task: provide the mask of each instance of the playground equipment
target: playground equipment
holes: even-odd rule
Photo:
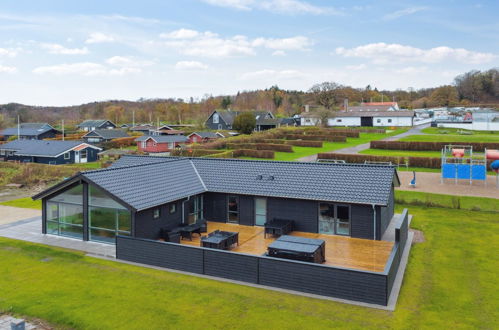
[[[454,179],[456,184],[460,180],[469,180],[470,184],[475,180],[486,181],[486,168],[487,162],[486,153],[481,154],[477,153],[473,154],[473,146],[457,145],[446,145],[442,150],[441,181],[443,184],[444,179]]]
[[[497,152],[498,159],[494,160],[491,164],[492,171],[493,170],[496,174],[496,185],[499,190],[499,152],[495,151]]]
[[[415,188],[416,186],[416,173],[417,172],[413,171],[413,178],[410,182],[409,186]]]

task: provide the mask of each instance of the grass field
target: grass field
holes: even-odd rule
[[[447,134],[426,134],[422,135],[411,135],[400,139],[400,141],[407,141],[430,142],[492,142],[499,143],[499,134],[477,134],[469,135]]]
[[[41,202],[40,200],[34,201],[33,201],[31,197],[21,198],[4,202],[0,202],[0,205],[16,207],[22,208],[37,209],[41,210],[42,209]]]
[[[341,142],[323,142],[323,148],[299,147],[293,146],[293,153],[281,152],[275,152],[275,160],[280,161],[292,161],[304,157],[313,155],[318,153],[327,152],[350,147],[376,140],[391,136],[400,134],[406,131],[406,129],[397,129],[389,132],[385,134],[377,133],[360,133],[359,138],[347,138],[347,142],[339,143]],[[242,159],[258,159],[260,158],[245,157]]]
[[[128,329],[161,328],[224,329],[228,328],[257,329],[264,327],[272,329],[376,328],[419,329],[423,328],[494,329],[499,327],[499,282],[496,275],[499,268],[499,225],[496,212],[470,211],[446,208],[398,205],[397,212],[406,206],[414,216],[411,227],[423,231],[426,241],[413,246],[396,310],[390,312],[303,297],[123,264],[91,258],[79,253],[18,241],[0,238],[0,311],[44,319],[58,326],[79,329]],[[464,201],[464,196],[462,203],[476,204],[484,210],[491,201],[484,199]]]
[[[445,128],[430,127],[426,128],[421,130],[421,131],[426,134],[443,134],[464,135],[488,135],[492,134],[495,135],[499,135],[499,133],[495,131],[477,131],[467,130],[455,128]]]
[[[435,157],[440,158],[442,154],[438,151],[417,151],[399,150],[395,150],[373,149],[368,149],[360,152],[358,154],[376,155],[383,156],[406,157]]]

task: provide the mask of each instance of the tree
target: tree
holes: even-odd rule
[[[233,128],[239,132],[243,134],[251,134],[254,130],[256,127],[256,120],[254,114],[251,112],[243,112],[235,117],[233,124]]]
[[[228,109],[229,107],[232,103],[231,97],[229,96],[224,96],[221,101],[221,105],[220,106],[224,109]]]
[[[309,91],[315,95],[315,99],[317,103],[323,106],[327,109],[330,110],[340,101],[341,93],[342,86],[334,82],[324,82],[319,84],[314,85]]]
[[[448,86],[441,86],[434,90],[430,97],[430,106],[455,106],[459,103],[458,92],[454,86],[446,85]]]
[[[323,127],[327,127],[328,123],[328,119],[332,116],[333,113],[334,112],[328,109],[321,109],[317,111],[317,114],[320,120],[320,125],[321,123]]]

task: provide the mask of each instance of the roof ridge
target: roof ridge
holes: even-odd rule
[[[159,164],[172,162],[185,159],[186,158],[177,158],[179,159],[174,159],[167,162],[165,161],[160,161],[151,163],[143,164],[139,164],[129,165],[117,167],[111,167],[93,170],[86,171],[80,172],[78,173],[84,174],[91,173],[108,171],[117,170],[128,168],[140,167],[145,166],[155,165]],[[161,157],[156,157],[159,158]]]
[[[204,182],[204,181],[198,171],[196,167],[192,161],[192,159],[189,159],[189,162],[194,170],[203,187],[206,190],[204,191],[208,191],[208,190],[205,183]]]

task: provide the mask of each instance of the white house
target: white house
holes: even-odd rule
[[[355,126],[372,127],[381,126],[379,127],[389,126],[410,127],[414,125],[414,111],[367,111],[355,112],[349,111],[347,112],[338,112],[332,117],[328,119],[328,126]]]

